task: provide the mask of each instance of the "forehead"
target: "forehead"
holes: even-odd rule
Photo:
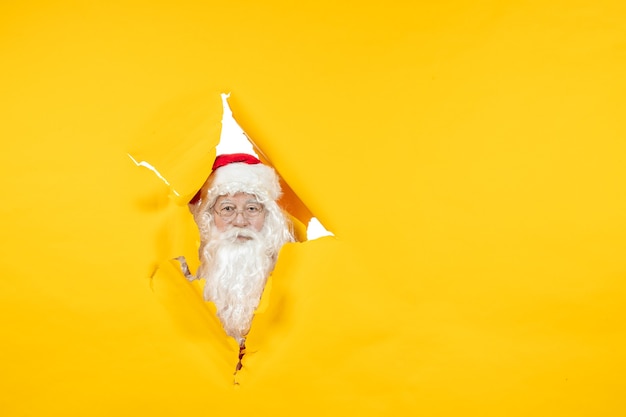
[[[232,203],[238,203],[242,204],[249,203],[257,203],[258,201],[256,195],[240,192],[230,195],[223,195],[218,197],[215,204]]]

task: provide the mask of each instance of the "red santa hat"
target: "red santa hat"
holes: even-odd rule
[[[225,154],[217,156],[213,165],[213,171],[207,182],[207,198],[211,202],[221,195],[233,194],[240,192],[256,195],[259,200],[263,202],[271,200],[275,201],[279,199],[281,195],[281,189],[278,176],[274,170],[270,167],[261,163],[259,159],[254,156],[243,153],[237,153],[233,154]]]

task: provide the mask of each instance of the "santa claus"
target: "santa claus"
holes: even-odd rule
[[[289,220],[276,202],[282,194],[277,172],[252,155],[240,153],[219,155],[214,162],[211,174],[199,192],[189,204],[190,210],[198,226],[201,240],[199,249],[200,265],[195,275],[191,275],[183,258],[179,258],[188,280],[205,279],[204,299],[215,304],[218,316],[226,333],[238,342],[240,349],[236,372],[241,368],[241,360],[245,352],[245,340],[268,277],[275,265],[279,251],[284,244],[294,240]]]

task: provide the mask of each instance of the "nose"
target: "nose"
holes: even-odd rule
[[[244,227],[248,225],[248,219],[243,215],[243,211],[237,211],[234,218],[232,222],[233,225],[239,227]]]

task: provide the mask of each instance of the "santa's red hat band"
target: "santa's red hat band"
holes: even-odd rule
[[[261,161],[257,158],[252,155],[244,153],[236,153],[232,154],[225,154],[217,156],[212,167],[213,172],[214,171],[223,166],[227,165],[231,163],[244,163],[252,165],[261,163]]]

